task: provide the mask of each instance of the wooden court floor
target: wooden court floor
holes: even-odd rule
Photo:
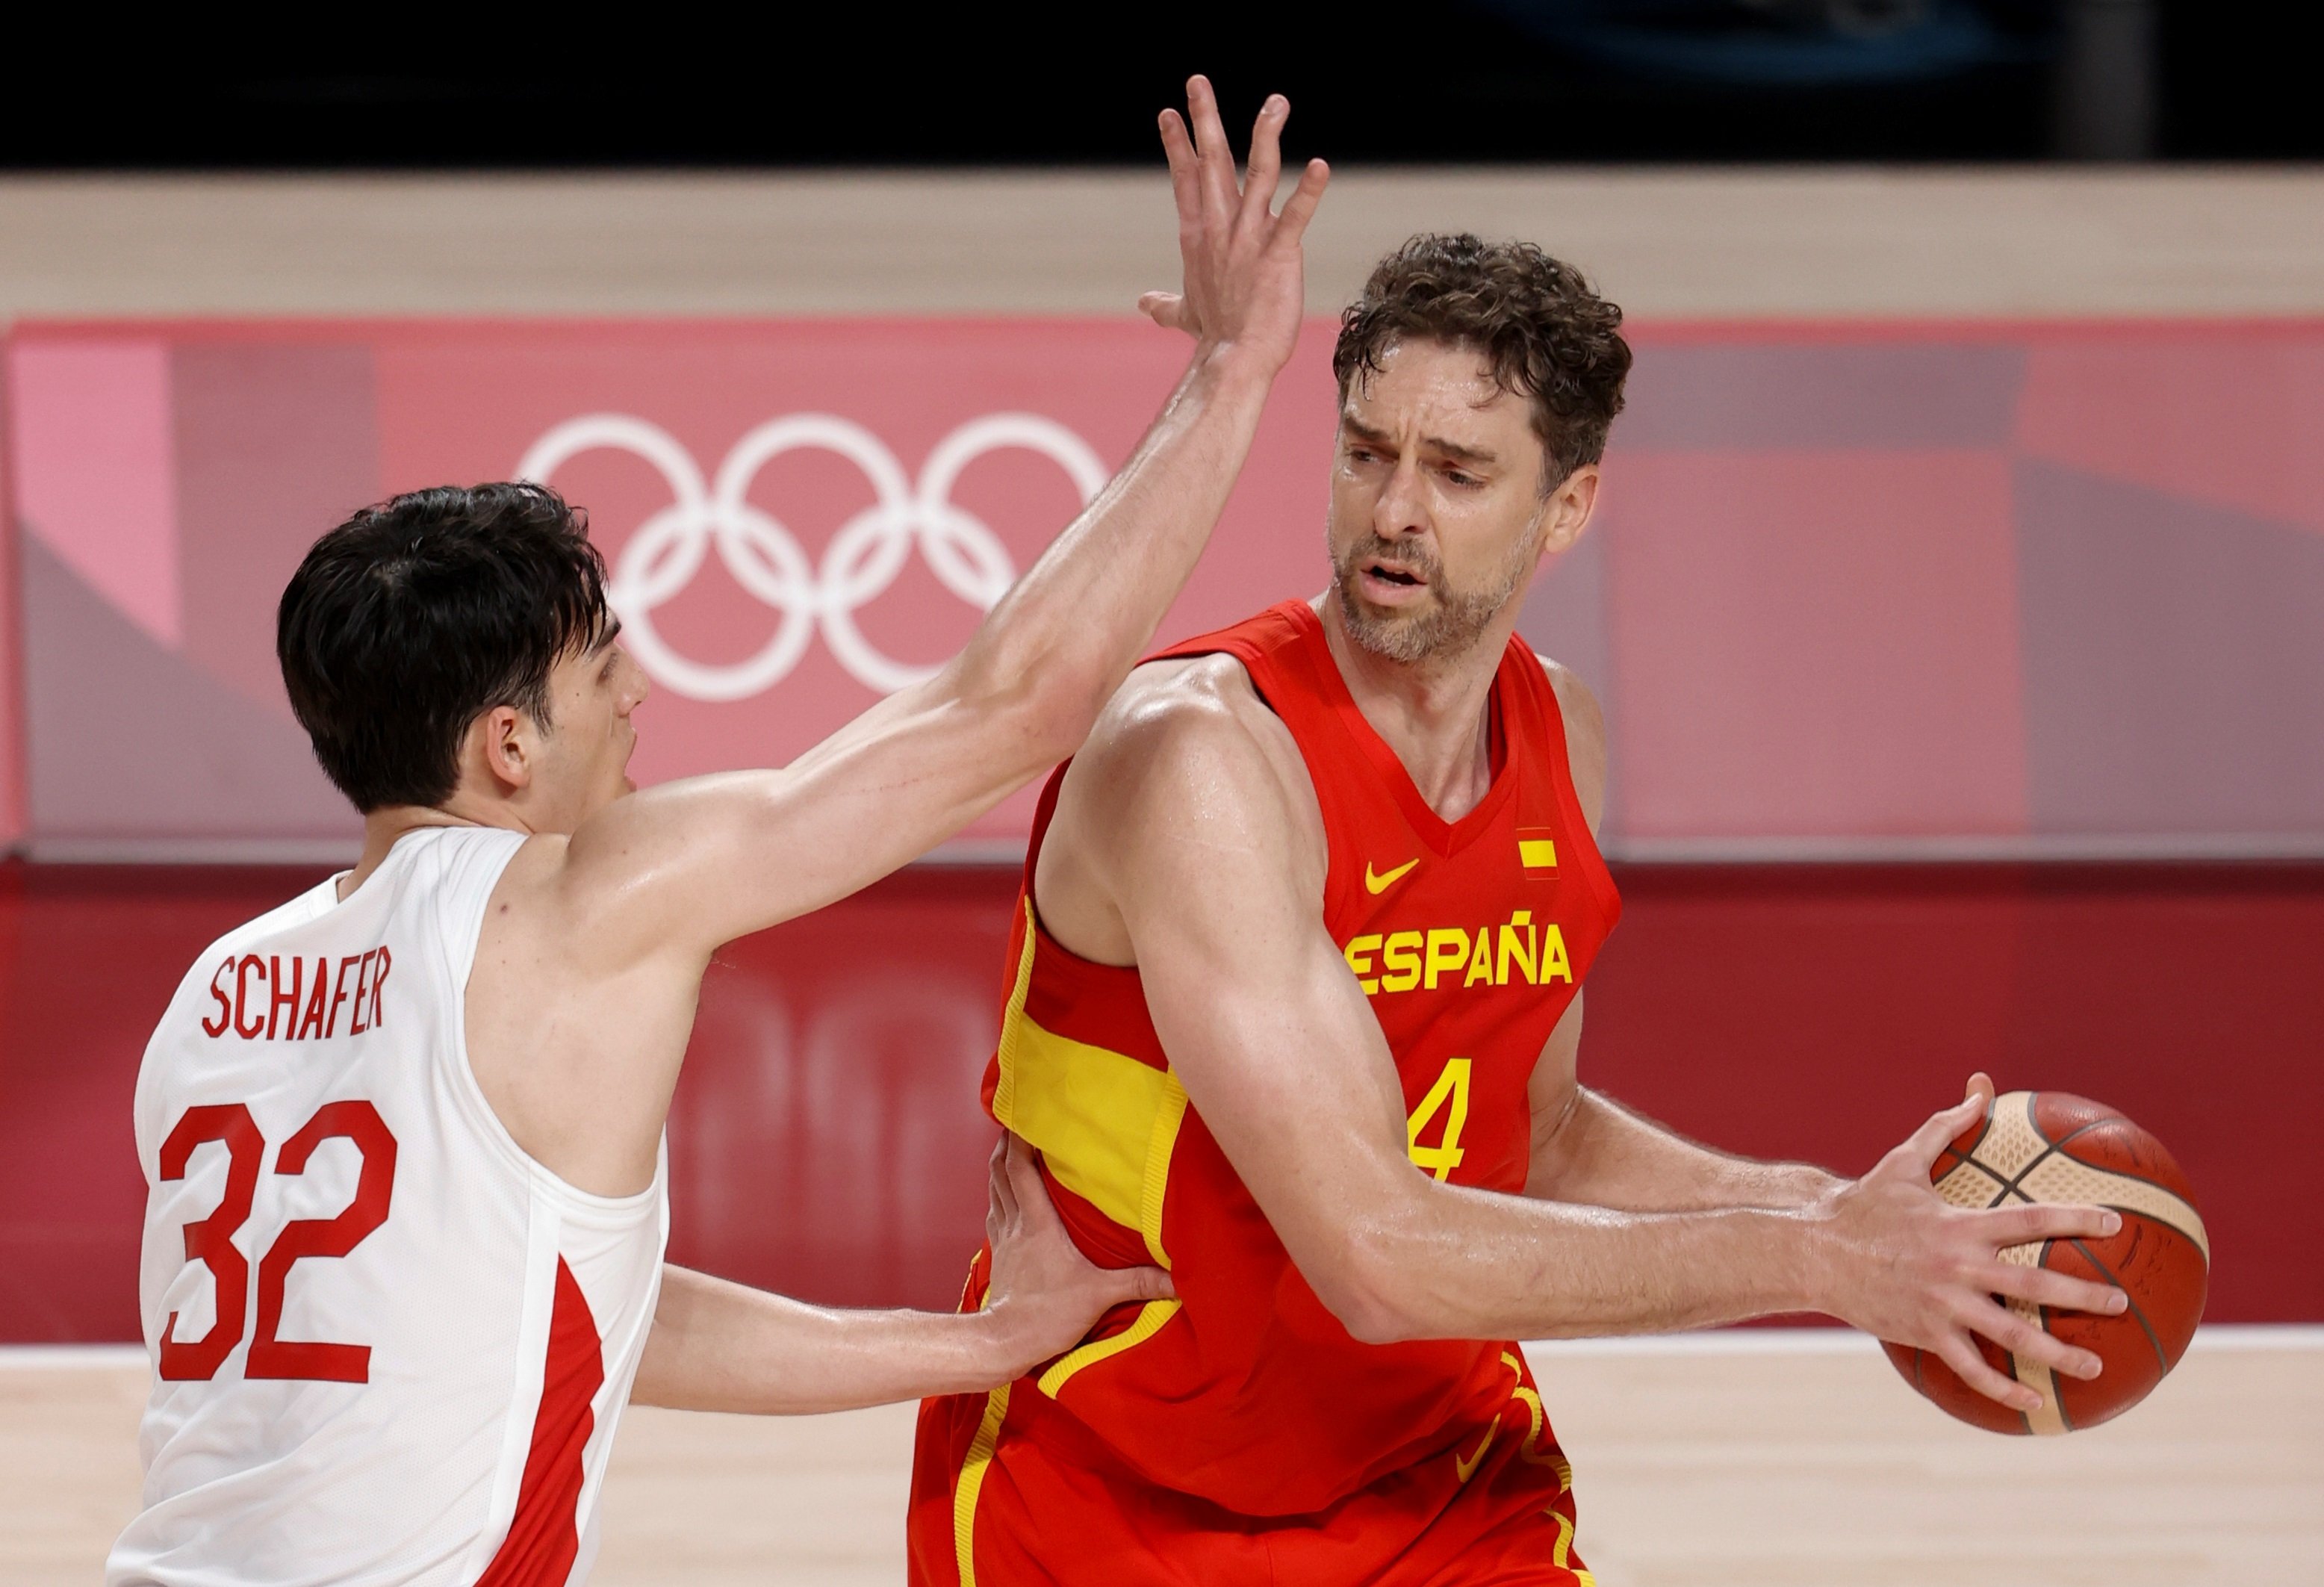
[[[1956,1426],[1913,1396],[1862,1337],[1823,1331],[1535,1347],[1529,1352],[1576,1472],[1584,1552],[1608,1587],[1849,1587],[1989,1581],[2015,1587],[2317,1586],[2324,1583],[2324,1329],[2207,1329],[2179,1370],[2144,1405],[2117,1423],[2055,1441],[2004,1439]],[[908,1462],[910,1407],[771,1421],[637,1409],[624,1418],[608,1488],[598,1587],[897,1583],[903,1574],[899,1522]],[[134,1433],[145,1380],[142,1357],[127,1351],[0,1351],[0,1586],[94,1582],[107,1542],[134,1508],[139,1481]]]

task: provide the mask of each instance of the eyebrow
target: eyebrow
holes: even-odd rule
[[[1424,446],[1453,459],[1480,466],[1490,466],[1499,461],[1497,454],[1489,450],[1467,446],[1437,437],[1424,436],[1421,442]],[[1393,438],[1369,426],[1343,412],[1341,422],[1342,429],[1359,440],[1374,444],[1386,444]]]
[[[586,653],[591,659],[602,653],[613,643],[622,632],[622,625],[619,617],[614,617],[592,644]]]

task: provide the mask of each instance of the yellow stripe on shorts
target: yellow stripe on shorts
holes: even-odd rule
[[[987,1470],[992,1459],[1010,1401],[1010,1385],[1004,1384],[990,1392],[980,1426],[964,1459],[956,1485],[954,1518],[956,1566],[961,1587],[975,1587],[976,1579],[973,1554],[973,1522],[978,1496]]]
[[[1038,1380],[1038,1389],[1054,1399],[1065,1383],[1081,1370],[1145,1342],[1177,1314],[1182,1303],[1174,1297],[1146,1303],[1138,1317],[1122,1333],[1080,1346],[1054,1363]]]

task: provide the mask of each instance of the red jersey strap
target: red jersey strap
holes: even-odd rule
[[[1241,662],[1259,695],[1297,741],[1330,818],[1330,788],[1346,774],[1350,760],[1367,770],[1396,802],[1411,827],[1442,854],[1449,854],[1494,819],[1508,793],[1508,780],[1501,777],[1512,741],[1529,744],[1543,725],[1562,735],[1562,725],[1543,722],[1537,697],[1547,688],[1537,658],[1514,637],[1496,675],[1489,715],[1489,752],[1495,785],[1477,807],[1456,823],[1447,823],[1425,802],[1397,755],[1362,715],[1330,649],[1320,617],[1307,603],[1289,600],[1230,628],[1185,641],[1157,655],[1157,660],[1226,652]],[[1555,746],[1563,762],[1562,737]]]
[[[1512,634],[1495,675],[1489,717],[1489,752],[1494,783],[1480,804],[1457,821],[1447,823],[1427,804],[1398,757],[1362,715],[1330,650],[1321,618],[1308,603],[1294,600],[1277,604],[1237,624],[1170,646],[1151,660],[1225,653],[1240,661],[1260,697],[1290,730],[1308,766],[1328,832],[1350,832],[1361,824],[1348,808],[1342,780],[1360,766],[1393,801],[1414,834],[1442,856],[1452,856],[1499,819],[1520,779],[1505,775],[1512,754],[1525,759],[1587,851],[1585,865],[1595,890],[1609,910],[1618,910],[1618,895],[1590,835],[1572,778],[1563,715],[1540,659],[1522,639]]]
[[[1290,599],[1231,626],[1180,642],[1148,659],[1157,660],[1222,653],[1237,658],[1270,708],[1294,728],[1295,735],[1320,713],[1328,716],[1342,699],[1350,710],[1356,708],[1324,642],[1320,618],[1305,602]],[[1327,687],[1326,676],[1339,688]]]

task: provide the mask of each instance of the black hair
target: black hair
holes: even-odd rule
[[[604,558],[586,538],[586,514],[542,484],[503,483],[420,489],[363,509],[316,541],[284,590],[278,610],[277,652],[290,701],[324,771],[361,812],[394,805],[440,806],[457,786],[459,745],[475,718],[495,706],[511,706],[549,727],[549,676],[561,656],[594,647],[613,624],[605,599]]]

